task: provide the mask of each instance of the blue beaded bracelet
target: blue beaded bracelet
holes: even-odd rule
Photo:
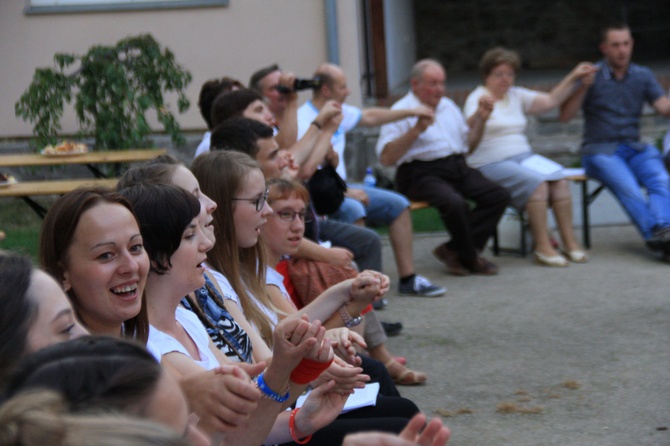
[[[285,394],[281,395],[278,394],[268,387],[263,378],[264,372],[259,374],[256,380],[256,383],[259,389],[265,396],[277,402],[282,403],[286,401],[289,397],[290,393],[290,387],[287,388]]]

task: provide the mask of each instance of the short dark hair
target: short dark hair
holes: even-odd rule
[[[235,117],[241,117],[247,107],[256,100],[263,101],[263,98],[255,91],[247,89],[241,89],[220,94],[216,98],[212,106],[211,115],[211,123],[214,128],[226,120]]]
[[[624,22],[614,22],[616,23],[611,23],[604,26],[601,30],[600,43],[604,43],[607,39],[609,31],[622,31],[627,30],[631,32],[629,25]]]
[[[244,85],[238,80],[228,77],[224,77],[220,79],[211,79],[205,82],[202,86],[199,94],[198,105],[201,115],[207,124],[207,125],[210,130],[214,127],[211,122],[211,111],[213,102],[219,94],[237,89],[243,89]]]
[[[151,271],[158,274],[163,274],[171,268],[170,258],[180,246],[184,232],[190,223],[200,213],[200,203],[194,196],[183,189],[169,184],[140,182],[118,191],[132,203],[139,226],[145,248],[151,262]]]
[[[27,348],[27,341],[30,328],[37,315],[37,304],[29,298],[28,292],[34,268],[29,258],[6,252],[0,252],[0,299],[0,388],[5,382],[6,374],[12,369],[14,365],[24,354]]]
[[[160,364],[156,360],[142,345],[117,338],[101,336],[86,336],[44,348],[24,358],[9,377],[6,397],[8,398],[20,392],[37,388],[53,390],[61,394],[67,402],[72,412],[85,411],[94,409],[119,410],[131,409],[142,405],[153,392],[162,372]]]
[[[504,64],[510,65],[516,74],[519,70],[521,62],[519,54],[515,51],[502,47],[495,47],[486,51],[481,58],[479,66],[480,73],[484,79],[491,74],[492,70],[499,65]]]
[[[271,127],[259,121],[247,118],[240,117],[230,119],[225,121],[216,127],[212,132],[210,142],[211,150],[233,150],[245,153],[255,159],[259,149],[257,142],[261,139],[271,138],[274,133]]]
[[[260,81],[269,74],[277,71],[281,71],[279,66],[276,63],[269,66],[260,69],[253,73],[250,78],[248,88],[262,95],[262,90],[260,85]]]

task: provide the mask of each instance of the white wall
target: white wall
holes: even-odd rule
[[[31,136],[32,126],[15,117],[14,105],[30,82],[36,67],[51,66],[53,55],[57,52],[84,54],[94,44],[111,45],[130,34],[151,33],[162,45],[171,48],[178,61],[193,73],[193,80],[187,91],[192,106],[187,113],[177,117],[184,130],[205,128],[197,108],[197,99],[200,87],[207,79],[228,75],[239,79],[246,84],[251,73],[260,67],[276,62],[300,76],[309,76],[320,63],[326,60],[326,40],[324,2],[316,0],[231,0],[228,7],[121,12],[36,15],[27,16],[23,12],[24,0],[0,0],[0,128],[0,138]],[[352,80],[359,77],[357,29],[356,0],[338,1],[340,30],[341,60]],[[73,112],[66,114],[63,124],[63,132],[74,132],[78,129]],[[352,96],[352,102],[361,95],[357,91]],[[176,112],[176,101],[172,100],[172,110]]]

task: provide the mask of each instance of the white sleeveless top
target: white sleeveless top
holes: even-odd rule
[[[186,355],[203,368],[209,370],[216,368],[220,365],[218,361],[209,348],[209,337],[205,328],[195,314],[185,308],[177,307],[175,318],[183,327],[194,342],[198,350],[200,360],[191,357],[185,348],[174,338],[150,325],[148,343],[150,343],[153,349],[162,356],[168,353],[175,352]]]

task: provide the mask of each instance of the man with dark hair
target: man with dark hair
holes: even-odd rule
[[[258,162],[266,178],[280,178],[289,164],[273,137],[273,129],[269,126],[255,120],[246,118],[231,118],[218,125],[211,134],[211,149],[236,150],[248,154]]]
[[[633,40],[629,26],[623,24],[605,27],[601,37],[600,50],[605,58],[596,65],[598,69],[594,76],[582,83],[562,106],[560,116],[561,121],[566,122],[573,118],[581,107],[584,115],[584,134],[581,149],[582,163],[588,176],[600,181],[611,190],[634,223],[650,249],[664,252],[665,256],[670,255],[670,179],[658,149],[640,140],[639,123],[644,104],[648,103],[660,114],[670,118],[670,101],[649,68],[632,63]],[[647,190],[647,197],[641,192],[640,184]]]
[[[214,125],[211,120],[211,112],[212,106],[217,96],[224,92],[240,89],[245,87],[239,81],[229,77],[224,77],[220,79],[212,79],[205,82],[202,86],[199,94],[198,105],[201,115],[207,124],[208,131],[205,134],[195,153],[196,156],[209,150],[209,139]]]

